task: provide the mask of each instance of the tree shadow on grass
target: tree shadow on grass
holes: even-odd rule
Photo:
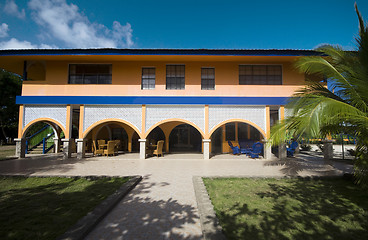
[[[24,180],[28,182],[9,189],[5,186],[0,187],[0,239],[53,239],[62,234],[82,217],[92,210],[104,199],[110,195],[126,181],[115,179],[104,178],[92,180],[69,178],[39,178],[9,177],[2,179],[1,183],[11,185],[16,181]]]
[[[341,179],[305,180],[299,179],[283,179],[289,184],[282,184],[269,182],[267,187],[260,189],[256,194],[259,199],[259,205],[250,207],[246,200],[241,203],[234,203],[228,211],[217,210],[221,224],[224,229],[228,239],[343,239],[368,239],[368,194],[359,190],[356,186],[346,180]]]
[[[122,239],[169,239],[192,240],[202,239],[197,209],[190,204],[184,204],[172,198],[165,199],[158,194],[150,194],[155,191],[160,191],[166,196],[171,196],[166,191],[170,192],[174,197],[177,193],[171,191],[167,182],[151,182],[147,181],[150,176],[146,176],[136,188],[130,192],[100,224],[91,234],[86,237],[86,240],[93,239],[105,240]],[[175,191],[180,192],[181,188]]]

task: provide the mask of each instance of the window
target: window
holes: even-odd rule
[[[280,65],[239,65],[239,84],[242,85],[281,85],[282,83],[282,69]]]
[[[69,67],[69,79],[68,83],[71,84],[111,84],[112,82],[112,65],[110,64],[70,64]]]
[[[155,89],[155,68],[142,68],[142,82],[141,89]]]
[[[166,68],[166,89],[185,89],[185,65],[167,65]]]
[[[213,68],[202,68],[201,71],[201,89],[204,90],[214,90],[215,88],[215,69]]]

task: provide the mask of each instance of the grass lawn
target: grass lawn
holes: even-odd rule
[[[3,145],[5,146],[0,146],[0,160],[2,160],[9,156],[14,156],[15,154],[15,145]]]
[[[89,180],[85,179],[51,177],[45,178],[32,177],[28,178],[24,177],[0,177],[0,239],[54,239],[63,233],[102,201],[118,189],[123,184],[130,178],[105,178]]]
[[[349,180],[339,179],[307,180],[299,179],[261,179],[239,178],[216,179],[206,178],[204,182],[222,227],[228,239],[350,239],[368,239],[368,191],[355,186]]]

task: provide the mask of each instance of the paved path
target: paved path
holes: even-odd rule
[[[90,158],[81,161],[73,160],[63,161],[59,159],[29,159],[5,161],[0,162],[0,174],[54,175],[142,175],[145,179],[125,198],[114,209],[85,239],[91,240],[150,239],[202,239],[202,235],[192,181],[192,176],[281,176],[340,175],[351,170],[351,166],[340,162],[326,162],[315,156],[300,155],[299,159],[290,159],[286,161],[274,160],[257,160],[247,159],[242,156],[221,155],[208,160],[201,159],[201,154],[190,154],[168,155],[163,158],[153,158],[145,160],[138,160],[138,154],[129,154],[108,158],[104,157]]]

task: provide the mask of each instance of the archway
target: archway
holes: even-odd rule
[[[150,140],[151,134],[154,131],[160,131],[156,133],[157,135],[158,133],[157,140],[161,140],[163,136],[164,138],[164,149],[163,149],[166,153],[170,152],[171,146],[170,142],[174,144],[173,140],[169,140],[172,132],[177,126],[182,125],[190,126],[192,127],[190,131],[197,132],[200,136],[195,139],[200,139],[200,147],[198,147],[199,151],[203,150],[202,149],[202,141],[204,134],[198,126],[197,126],[193,123],[184,119],[166,119],[166,120],[159,122],[155,124],[151,127],[148,130],[146,134],[147,138],[147,144],[150,144]],[[177,150],[175,147],[174,146],[174,150]],[[184,151],[181,151],[179,150],[180,153]],[[197,145],[199,144],[194,144]],[[196,152],[198,151],[193,151]]]
[[[46,119],[36,119],[27,124],[24,128],[22,134],[21,138],[25,139],[26,146],[25,151],[26,154],[39,154],[56,153],[60,151],[60,139],[65,137],[64,130],[61,124],[54,120],[45,118]],[[75,145],[74,148],[75,151]]]
[[[172,152],[202,152],[202,137],[198,130],[196,129],[192,126],[188,124],[181,124],[177,126],[171,131],[171,132],[169,136],[169,147],[170,145],[169,151]]]
[[[211,144],[211,153],[214,154],[228,153],[232,151],[229,145],[229,140],[234,146],[238,146],[241,148],[250,148],[256,142],[264,142],[265,134],[263,130],[258,126],[248,121],[244,120],[240,120],[230,120],[222,123],[218,125],[210,132]]]
[[[86,152],[92,152],[93,140],[98,146],[97,140],[103,140],[107,142],[111,140],[120,140],[120,142],[118,150],[124,152],[135,152],[139,151],[139,147],[138,140],[140,137],[139,133],[129,125],[125,123],[118,121],[110,120],[112,121],[102,121],[98,124],[94,124],[85,131],[87,134],[83,135],[86,140]]]

